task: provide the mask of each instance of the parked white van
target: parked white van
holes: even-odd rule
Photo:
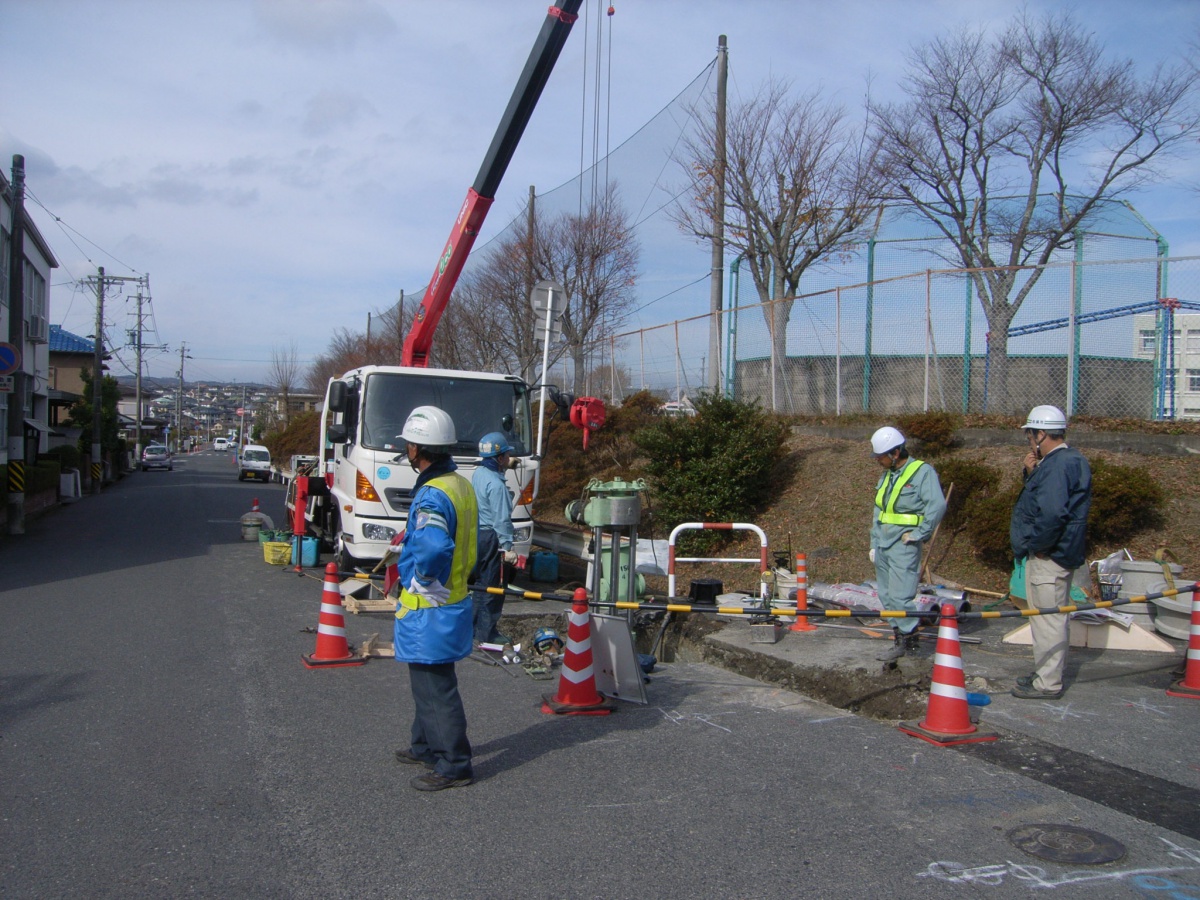
[[[238,463],[239,467],[239,481],[247,479],[261,479],[265,481],[270,481],[271,475],[271,456],[269,451],[265,446],[249,444],[243,447],[239,455]]]

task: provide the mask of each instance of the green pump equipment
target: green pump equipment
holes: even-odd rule
[[[628,482],[620,479],[604,482],[594,479],[586,487],[582,498],[567,505],[565,514],[568,521],[589,526],[593,529],[592,552],[593,562],[589,579],[593,601],[601,605],[635,601],[645,590],[644,579],[635,572],[637,529],[641,515],[641,494],[647,489],[643,480]]]

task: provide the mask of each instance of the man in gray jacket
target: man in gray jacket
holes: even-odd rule
[[[1030,449],[1024,460],[1024,486],[1013,510],[1010,526],[1010,545],[1016,560],[1026,560],[1026,596],[1031,606],[1045,611],[1067,605],[1073,572],[1085,562],[1086,526],[1091,496],[1091,471],[1083,455],[1065,443],[1066,418],[1062,411],[1052,405],[1035,406],[1023,427]],[[1062,675],[1069,643],[1069,617],[1066,613],[1031,617],[1031,626],[1034,660],[1034,673],[1018,678],[1011,695],[1024,699],[1056,699],[1063,694]]]

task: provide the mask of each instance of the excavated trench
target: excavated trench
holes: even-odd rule
[[[928,658],[904,658],[898,665],[848,670],[805,666],[711,640],[728,624],[705,614],[674,615],[663,630],[663,613],[640,613],[635,616],[634,629],[636,652],[654,655],[661,663],[701,661],[773,686],[789,690],[854,713],[882,721],[921,719],[926,711],[930,684],[931,662]],[[566,611],[555,614],[504,615],[499,629],[510,638],[527,646],[538,629],[549,626],[565,637],[568,627]]]

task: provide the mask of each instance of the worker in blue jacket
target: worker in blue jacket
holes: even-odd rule
[[[910,457],[903,434],[896,428],[888,426],[877,430],[871,438],[872,452],[878,464],[886,470],[876,486],[872,527],[870,558],[875,563],[878,595],[884,610],[915,611],[923,546],[945,514],[946,503],[936,471],[927,463]],[[919,619],[911,617],[887,619],[893,626],[893,645],[877,657],[881,661],[894,662],[919,646]]]
[[[1087,519],[1091,496],[1091,470],[1085,457],[1065,443],[1066,417],[1058,407],[1043,405],[1032,409],[1023,428],[1030,449],[1023,462],[1024,487],[1013,509],[1010,525],[1010,541],[1015,560],[1025,560],[1026,598],[1032,608],[1047,610],[1067,606],[1074,571],[1085,563]],[[1055,699],[1063,695],[1062,676],[1069,644],[1069,614],[1045,614],[1030,618],[1035,672],[1019,678],[1011,694],[1022,699]]]
[[[481,438],[478,447],[481,460],[472,477],[479,513],[477,564],[472,583],[478,586],[495,588],[504,587],[504,564],[516,565],[517,555],[513,549],[514,531],[512,520],[513,498],[504,479],[513,448],[502,432],[492,432]],[[474,611],[474,637],[476,641],[507,644],[511,641],[498,631],[505,595],[476,590],[471,592]]]
[[[410,465],[419,473],[396,565],[396,581],[399,591],[394,627],[394,652],[397,660],[408,664],[414,711],[410,747],[395,750],[396,760],[431,770],[410,780],[413,788],[429,792],[473,783],[472,752],[466,733],[466,719],[457,683],[455,663],[472,651],[472,606],[468,599],[469,575],[475,563],[478,514],[474,490],[468,480],[458,474],[449,449],[457,442],[454,424],[448,414],[433,405],[414,408],[401,433]]]

